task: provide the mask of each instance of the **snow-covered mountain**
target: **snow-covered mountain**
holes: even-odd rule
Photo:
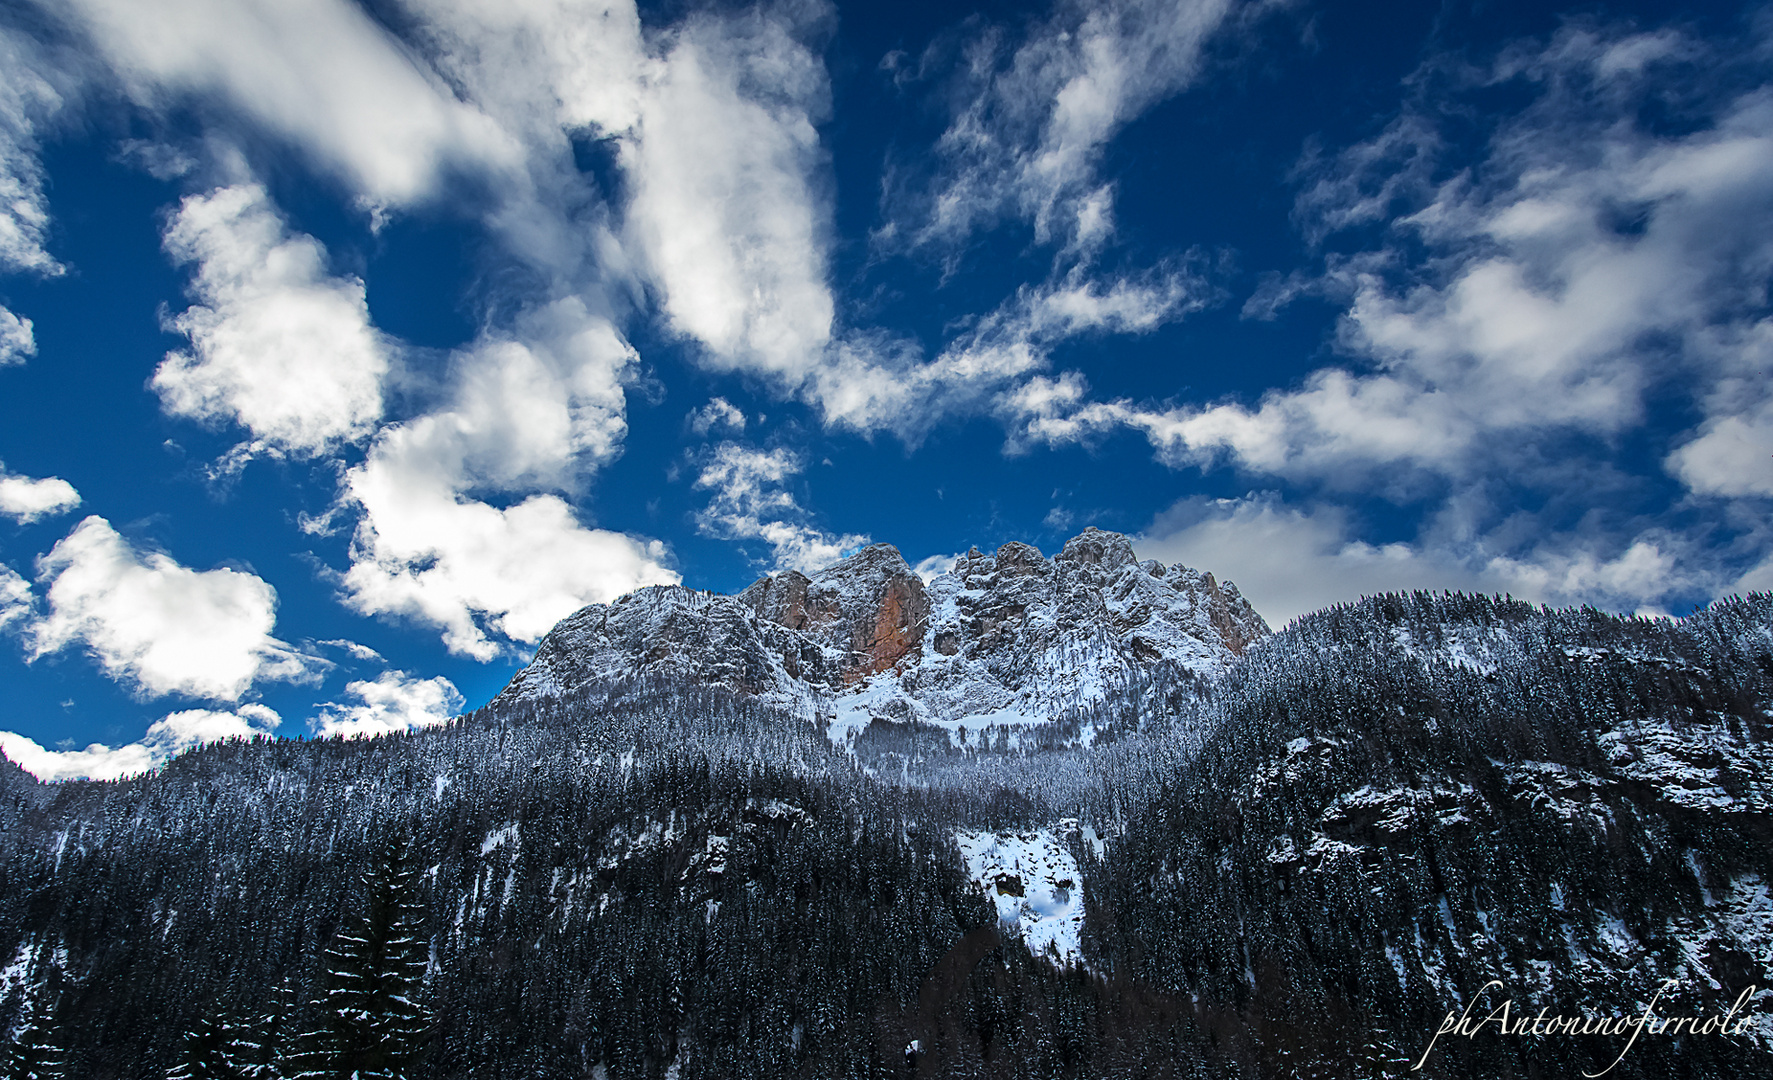
[[[874,546],[817,575],[774,574],[736,596],[652,588],[566,619],[505,694],[447,726],[375,739],[227,741],[180,756],[157,773],[115,782],[44,784],[0,760],[0,1017],[17,1051],[68,1061],[67,1076],[342,1076],[383,1051],[377,1032],[410,1031],[410,1080],[572,1076],[620,1080],[832,1076],[1281,1078],[1420,1075],[1435,1080],[1600,1075],[1628,1037],[1443,1037],[1420,1071],[1411,1071],[1450,1011],[1513,1000],[1514,1015],[1710,1017],[1737,1010],[1729,1036],[1644,1034],[1605,1076],[1641,1080],[1773,1076],[1773,595],[1722,600],[1685,619],[1638,619],[1468,595],[1384,595],[1306,615],[1273,636],[1231,587],[1197,571],[1138,561],[1125,537],[1090,531],[1050,559],[1021,544],[969,555],[926,585],[890,547]],[[369,985],[394,987],[403,1012],[364,1002]]]
[[[1138,558],[1127,536],[1091,528],[1072,539],[1051,560],[1027,544],[1007,543],[988,556],[975,548],[926,585],[891,544],[874,544],[810,577],[793,570],[768,575],[733,597],[672,586],[649,587],[605,605],[590,605],[561,622],[499,700],[507,702],[554,697],[595,682],[647,673],[734,690],[821,724],[835,741],[847,744],[873,724],[920,722],[943,727],[958,746],[992,731],[1045,723],[1066,710],[1100,701],[1138,669],[1163,660],[1205,676],[1220,675],[1270,629],[1230,582],[1219,583],[1210,572]]]

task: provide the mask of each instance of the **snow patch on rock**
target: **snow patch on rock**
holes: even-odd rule
[[[1082,962],[1080,936],[1084,913],[1081,874],[1074,858],[1052,830],[1043,829],[1014,833],[959,831],[955,835],[971,879],[980,885],[995,903],[1001,927],[1021,938],[1032,952],[1065,965]]]

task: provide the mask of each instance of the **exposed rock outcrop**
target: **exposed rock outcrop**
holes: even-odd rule
[[[503,695],[556,695],[584,682],[650,672],[727,688],[832,724],[835,737],[851,737],[874,720],[917,719],[946,726],[958,737],[968,729],[1040,722],[1071,706],[1096,700],[1140,666],[1164,659],[1211,677],[1220,674],[1270,629],[1231,584],[1185,566],[1138,560],[1128,537],[1091,528],[1074,538],[1051,560],[1031,545],[1011,542],[988,555],[973,549],[926,586],[892,545],[874,544],[811,576],[790,569],[763,577],[734,597],[669,586],[646,588],[609,604],[589,606],[560,623]]]
[[[763,620],[803,633],[844,657],[839,663],[840,678],[847,686],[887,670],[897,670],[921,652],[929,615],[929,604],[923,584],[895,547],[876,543],[809,578],[795,570],[765,576],[736,597]]]

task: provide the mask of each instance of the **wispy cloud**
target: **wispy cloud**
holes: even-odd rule
[[[515,143],[479,110],[461,101],[405,47],[349,0],[311,0],[295,4],[271,0],[174,0],[149,6],[124,0],[71,0],[65,11],[89,36],[135,103],[155,111],[190,104],[205,112],[241,118],[293,144],[352,185],[369,206],[402,206],[432,196],[451,168],[501,173],[515,168],[521,156]]]
[[[1773,183],[1773,107],[1759,90],[1719,102],[1708,124],[1687,135],[1656,134],[1631,121],[1636,98],[1621,85],[1639,74],[1608,63],[1638,39],[1570,31],[1530,59],[1515,51],[1493,76],[1535,79],[1540,99],[1497,129],[1481,162],[1434,185],[1420,163],[1434,143],[1428,117],[1408,109],[1379,139],[1341,155],[1301,198],[1302,215],[1323,229],[1342,229],[1393,212],[1392,243],[1358,257],[1335,260],[1314,288],[1347,299],[1339,344],[1364,366],[1318,370],[1296,389],[1269,391],[1254,408],[1236,402],[1163,408],[1049,392],[1032,396],[1025,414],[1030,438],[1062,443],[1114,425],[1141,429],[1164,459],[1178,465],[1211,463],[1223,455],[1242,467],[1291,478],[1357,481],[1369,470],[1408,467],[1455,477],[1507,465],[1508,449],[1573,431],[1607,437],[1641,424],[1647,390],[1676,372],[1700,389],[1718,440],[1759,439],[1765,397],[1742,380],[1761,355],[1766,302],[1760,283],[1773,263],[1773,229],[1764,229]],[[1717,456],[1701,445],[1674,458],[1697,487],[1745,483],[1715,477]],[[1398,142],[1419,148],[1409,155],[1392,152]]]
[[[1695,495],[1747,498],[1773,494],[1773,400],[1765,376],[1770,324],[1765,285],[1773,259],[1773,104],[1764,85],[1728,93],[1696,89],[1681,103],[1690,123],[1673,132],[1640,122],[1640,106],[1701,65],[1748,64],[1740,51],[1679,36],[1573,25],[1538,46],[1512,45],[1486,67],[1435,59],[1416,79],[1416,97],[1379,137],[1341,153],[1307,158],[1297,216],[1310,240],[1356,229],[1379,241],[1360,254],[1327,256],[1322,272],[1273,278],[1245,312],[1262,318],[1304,291],[1344,303],[1336,342],[1348,361],[1246,402],[1160,404],[1094,399],[1081,375],[1036,376],[1004,398],[1022,445],[1086,442],[1119,428],[1143,432],[1161,460],[1177,468],[1230,465],[1325,493],[1362,492],[1477,517],[1451,547],[1426,539],[1418,547],[1363,547],[1325,502],[1304,519],[1264,507],[1191,526],[1194,541],[1274,530],[1303,565],[1352,581],[1425,580],[1636,608],[1721,588],[1757,549],[1752,526],[1734,526],[1741,543],[1721,545],[1682,531],[1673,502],[1627,514],[1606,509],[1624,488],[1647,491],[1655,481],[1616,454],[1625,437],[1664,439],[1666,471]],[[1534,95],[1526,108],[1498,120],[1475,158],[1462,159],[1438,128],[1449,102],[1503,82]],[[1694,429],[1657,431],[1649,405],[1673,392],[1701,416]],[[1558,509],[1531,524],[1507,507],[1521,498],[1553,500]],[[1232,543],[1212,549],[1233,563],[1251,559]],[[1260,572],[1283,581],[1294,563],[1281,559]]]
[[[706,535],[737,540],[761,540],[771,547],[775,567],[811,573],[838,561],[846,553],[869,542],[866,535],[830,533],[810,523],[810,517],[787,488],[789,480],[804,471],[804,460],[800,454],[781,447],[765,451],[728,442],[715,446],[702,463],[694,487],[712,492],[708,506],[697,515],[697,528]]]
[[[51,221],[39,151],[42,128],[58,118],[75,81],[44,56],[35,41],[0,27],[0,269],[55,276],[65,269],[46,247]],[[6,349],[0,345],[0,365],[5,362]],[[21,355],[29,355],[29,349],[15,343]]]
[[[1062,3],[1018,41],[1005,28],[968,26],[961,86],[952,120],[937,144],[936,176],[891,193],[896,218],[884,237],[891,243],[950,246],[1007,218],[1029,222],[1038,241],[1087,250],[1101,245],[1114,233],[1113,184],[1100,176],[1101,159],[1112,139],[1130,119],[1193,82],[1202,67],[1203,46],[1236,9],[1228,0],[1097,2]]]

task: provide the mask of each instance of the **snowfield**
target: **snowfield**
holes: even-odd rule
[[[1082,963],[1080,936],[1084,914],[1082,878],[1074,858],[1051,829],[1011,833],[957,831],[956,836],[969,875],[995,903],[1002,929],[1021,938],[1032,953],[1049,958],[1062,965]]]

